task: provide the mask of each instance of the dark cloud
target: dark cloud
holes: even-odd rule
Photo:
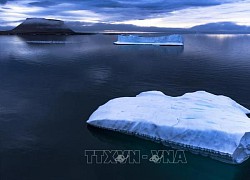
[[[88,2],[90,6],[94,7],[103,8],[126,8],[127,6],[117,1],[113,0],[109,0],[105,1],[90,1]]]
[[[36,1],[38,2],[33,2],[29,3],[29,5],[41,7],[46,7],[53,6],[61,3],[58,3],[50,1]]]
[[[210,6],[219,5],[225,2],[228,2],[229,0],[193,0],[136,0],[138,1],[132,0],[70,0],[72,1],[66,0],[57,0],[53,1],[39,1],[30,3],[31,5],[44,7],[54,5],[60,3],[70,3],[74,4],[78,6],[78,9],[86,9],[91,10],[97,12],[110,12],[114,13],[114,12],[127,15],[129,14],[134,15],[136,15],[132,14],[137,12],[136,16],[137,15],[141,12],[147,13],[164,13],[185,8],[187,7],[198,6]]]
[[[9,2],[21,1],[23,0],[0,0],[0,4],[7,4],[5,3]]]
[[[191,7],[202,7],[220,5],[220,4],[232,2],[238,0],[180,0],[83,0],[72,0],[71,3],[77,4],[77,9],[87,9],[97,13],[100,13],[107,16],[111,15],[115,18],[109,20],[120,21],[134,19],[144,19],[154,17],[156,13],[158,16],[171,12],[175,10],[179,10]],[[61,1],[62,2],[70,2],[66,0]]]
[[[8,0],[0,0],[0,4],[5,4],[7,1]]]
[[[28,17],[51,17],[68,21],[81,21],[101,23],[106,23],[110,24],[116,22],[114,23],[125,22],[131,20],[140,20],[154,18],[159,18],[171,16],[173,11],[178,11],[183,9],[187,10],[192,8],[203,7],[211,7],[216,6],[227,3],[234,2],[243,1],[241,0],[35,0],[28,2],[20,0],[0,0],[0,11],[2,18],[0,15],[0,21],[9,21],[19,20]],[[21,5],[21,8],[12,8],[11,3],[15,1],[15,6]],[[195,15],[195,11],[194,13],[190,19],[194,21]],[[212,19],[217,17],[212,17],[208,14],[207,18]],[[2,5],[9,1],[8,5]],[[16,12],[14,17],[12,12]],[[9,10],[5,9],[9,7]],[[202,18],[205,20],[205,17]],[[153,24],[156,26],[157,24]]]

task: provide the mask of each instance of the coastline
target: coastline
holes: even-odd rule
[[[73,33],[65,32],[18,32],[14,32],[10,30],[11,31],[0,31],[0,35],[29,35],[33,36],[40,35],[54,35],[58,36],[79,35],[94,35],[98,34],[109,35],[131,34],[177,34],[175,33],[182,34],[198,34],[196,35],[203,34],[228,34],[245,35],[249,35],[250,33],[250,32],[244,32],[226,31],[213,31],[215,32],[207,31],[196,32],[194,31],[167,31],[163,32],[159,31],[160,32],[156,32],[144,31],[146,32],[140,31],[126,31],[118,32],[120,31],[108,32],[103,31],[95,32],[71,32]]]

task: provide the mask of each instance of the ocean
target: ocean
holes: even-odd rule
[[[138,151],[142,154],[150,154],[152,150],[162,150],[177,151],[160,144],[130,136],[86,126],[87,119],[98,107],[114,97],[134,96],[144,91],[157,90],[161,91],[167,95],[178,96],[188,92],[203,90],[216,94],[228,96],[250,109],[250,35],[188,34],[184,36],[185,43],[184,47],[176,46],[117,46],[112,43],[118,39],[116,35],[48,36],[0,36],[0,180],[40,180],[121,179],[194,179],[212,180],[223,179],[231,180],[240,179],[250,179],[250,159],[239,165],[226,164],[206,157],[185,152],[186,163],[153,163],[146,159],[140,159],[140,163],[104,163],[104,161],[88,163],[86,151],[102,150],[106,151],[125,150]]]

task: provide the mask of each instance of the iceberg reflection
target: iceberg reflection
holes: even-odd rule
[[[122,45],[124,46],[119,46],[120,49],[126,51],[138,51],[147,53],[151,52],[152,53],[163,55],[169,55],[174,56],[182,54],[184,50],[184,46],[163,46],[149,46],[133,45]]]
[[[21,40],[22,39],[25,42],[31,44],[61,44],[68,43],[67,38],[66,36],[47,36],[49,35],[43,36],[39,35],[39,36],[21,35],[23,36],[19,36]]]

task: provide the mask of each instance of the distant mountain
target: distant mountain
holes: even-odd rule
[[[91,24],[82,22],[66,22],[67,25],[72,29],[77,32],[163,32],[161,33],[168,32],[182,32],[186,30],[187,29],[177,28],[169,28],[151,27],[142,27],[134,25],[128,24],[115,24],[99,23],[95,23]]]
[[[244,26],[238,25],[232,22],[228,22],[212,23],[196,26],[193,27],[188,29],[186,28],[172,28],[150,27],[141,27],[133,25],[127,24],[110,24],[100,23],[92,24],[88,25],[81,22],[67,22],[67,25],[76,31],[81,32],[134,32],[151,32],[172,33],[198,33],[196,32],[205,33],[250,33],[250,27],[248,26]]]
[[[73,34],[76,33],[65,25],[64,21],[51,19],[37,18],[27,18],[25,21],[9,32],[15,34],[29,34],[33,33],[38,34]]]
[[[227,31],[236,32],[250,32],[250,27],[248,26],[246,26],[238,25],[232,22],[222,22],[218,23],[210,23],[202,25],[195,26],[189,29],[192,31],[205,32],[229,32]]]
[[[7,35],[25,34],[34,35],[38,34],[57,35],[71,35],[75,34],[82,35],[99,33],[103,32],[108,33],[115,34],[127,33],[146,32],[173,33],[182,33],[180,34],[189,33],[237,33],[250,33],[250,26],[244,26],[238,25],[232,22],[211,23],[195,26],[191,28],[187,29],[181,28],[171,28],[149,27],[141,27],[133,25],[127,24],[116,24],[96,23],[92,24],[81,22],[65,22],[60,20],[40,18],[27,18],[25,21],[12,30],[8,31],[0,31],[0,35],[4,35],[9,34]]]

